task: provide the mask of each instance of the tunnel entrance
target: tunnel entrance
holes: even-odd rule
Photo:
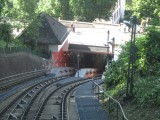
[[[74,52],[70,55],[69,59],[69,63],[72,65],[74,65],[74,67],[77,67],[78,61],[79,58],[79,62],[80,68],[97,68],[100,74],[101,73],[104,71],[106,63],[106,56],[105,54],[89,53],[82,53]],[[79,53],[79,57],[78,59],[78,55]]]

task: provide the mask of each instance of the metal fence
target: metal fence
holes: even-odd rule
[[[10,54],[14,53],[23,52],[30,53],[34,55],[48,59],[50,59],[51,56],[50,53],[44,53],[46,54],[30,49],[32,48],[24,47],[11,47],[7,48],[0,48],[0,53],[3,54]]]
[[[100,99],[100,95],[104,96],[102,97],[106,96],[108,98],[107,102],[104,102],[104,105],[107,106],[108,111],[111,118],[111,119],[116,120],[128,120],[128,118],[127,118],[121,105],[120,102],[119,102],[113,98],[105,92],[104,91],[102,87],[99,85],[104,82],[103,81],[103,80],[99,77],[103,75],[99,75],[98,74],[99,78],[98,80],[96,75],[96,77],[92,79],[92,87],[94,91],[94,93],[97,93],[98,95],[98,100]],[[104,99],[103,97],[102,99]]]

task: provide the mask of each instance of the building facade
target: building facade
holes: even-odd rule
[[[126,0],[117,0],[117,2],[116,2],[114,10],[112,14],[112,22],[113,24],[117,24],[120,23],[120,22],[124,17],[125,10],[125,6]]]

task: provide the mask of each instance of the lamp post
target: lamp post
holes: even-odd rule
[[[78,76],[79,78],[79,60],[80,56],[78,52],[77,57],[77,64]]]
[[[112,59],[114,62],[114,55],[115,43],[115,38],[113,36],[112,40],[112,44],[111,42],[112,48]]]
[[[133,88],[134,74],[134,65],[135,61],[136,57],[135,59],[136,54],[135,47],[136,47],[135,45],[135,41],[136,27],[136,23],[137,21],[136,16],[132,16],[134,17],[131,17],[132,27],[131,39],[130,46],[129,57],[128,68],[127,81],[126,96],[127,98],[131,98],[133,95]]]
[[[109,37],[110,31],[108,29],[107,34],[107,57],[106,55],[107,59],[106,68],[108,71],[109,58]]]
[[[114,60],[114,55],[115,43],[115,38],[114,37],[110,40],[112,40],[112,42],[108,42],[112,47],[112,55],[110,56],[111,58],[111,65],[112,67],[112,63]]]

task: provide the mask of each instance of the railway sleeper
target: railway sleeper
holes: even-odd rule
[[[25,103],[23,104],[27,104],[27,101],[23,99],[19,102],[22,104]]]
[[[67,112],[68,111],[60,109],[60,115],[62,112],[62,110],[65,115]]]
[[[58,99],[62,99],[62,96],[58,96]]]
[[[30,93],[34,93],[35,95],[35,91],[33,90],[31,90]]]
[[[68,90],[70,90],[69,86],[67,89]]]
[[[29,92],[27,95],[28,97],[32,97],[32,96]]]
[[[66,93],[68,90],[66,89],[62,92]]]
[[[58,117],[54,115],[52,118],[52,120],[59,120],[59,118]]]
[[[38,86],[42,87],[45,85],[41,84]]]
[[[18,117],[15,115],[11,113],[10,114],[8,118],[9,119],[14,119],[18,120]]]
[[[48,84],[47,80],[46,82],[43,83]]]
[[[39,86],[36,86],[35,89],[39,89]]]
[[[60,105],[61,103],[62,102],[58,100],[57,99],[56,104]]]
[[[24,108],[24,106],[22,104],[18,103],[16,107],[19,108]]]
[[[63,120],[67,120],[67,115],[65,113],[63,116]],[[60,114],[59,116],[60,120],[62,120],[62,115]]]

